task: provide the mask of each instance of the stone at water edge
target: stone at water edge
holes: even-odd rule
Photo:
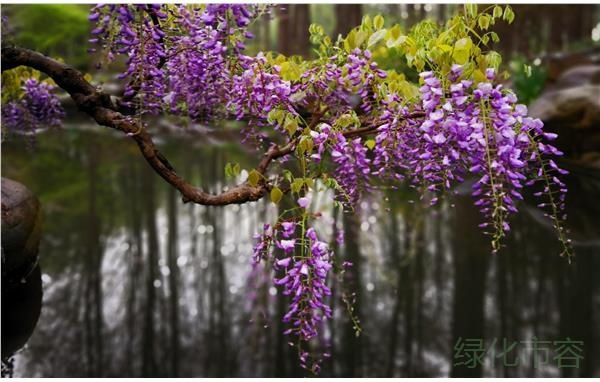
[[[23,185],[15,181],[5,178],[1,178],[1,218],[2,224],[1,228],[2,240],[2,277],[11,276],[29,264],[36,263],[39,243],[41,235],[41,218],[40,203],[33,193]]]
[[[6,178],[1,178],[1,208],[2,224],[1,228],[2,240],[1,244],[2,266],[2,339],[2,361],[6,359],[19,349],[23,347],[35,329],[41,310],[42,295],[41,274],[40,268],[37,264],[39,243],[41,235],[41,214],[39,201],[26,187],[19,183]]]
[[[549,84],[539,97],[529,107],[530,116],[542,119],[548,131],[558,133],[559,138],[555,145],[565,152],[566,157],[586,165],[599,166],[598,157],[600,150],[600,65],[582,65],[570,69],[561,74],[555,83]]]

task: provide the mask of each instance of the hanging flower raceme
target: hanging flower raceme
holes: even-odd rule
[[[292,93],[290,81],[283,80],[280,75],[280,67],[274,66],[269,70],[267,70],[267,60],[263,54],[259,53],[256,57],[242,56],[240,62],[245,69],[241,74],[233,76],[233,85],[231,93],[236,95],[231,98],[228,105],[234,115],[239,119],[247,116],[254,119],[266,120],[270,111],[278,108],[296,114],[295,109],[291,106],[290,97]]]
[[[525,185],[531,186],[537,181],[545,182],[546,195],[551,198],[550,203],[557,229],[563,232],[557,212],[564,208],[564,194],[567,188],[549,172],[566,173],[552,160],[543,157],[561,155],[559,151],[545,142],[555,136],[543,132],[543,124],[540,120],[527,117],[527,106],[517,104],[517,97],[501,85],[494,85],[495,72],[492,68],[486,71],[487,81],[480,82],[476,85],[471,80],[461,80],[462,68],[454,65],[449,75],[449,89],[442,89],[440,80],[431,72],[420,73],[424,83],[421,89],[422,108],[425,112],[425,118],[418,129],[419,141],[415,146],[418,157],[412,160],[414,172],[413,179],[415,184],[426,185],[427,190],[434,192],[450,188],[452,184],[463,181],[464,176],[469,173],[478,177],[472,191],[477,204],[487,221],[481,224],[482,228],[489,227],[494,251],[499,249],[501,240],[510,229],[508,215],[517,211],[516,200],[523,199],[522,190]],[[563,243],[568,254],[568,243],[565,238]],[[531,173],[538,175],[531,180]],[[559,191],[556,195],[550,188]]]
[[[296,239],[281,239],[278,244],[283,250],[282,258],[276,259],[275,265],[276,269],[280,269],[284,272],[282,277],[274,280],[275,284],[283,286],[283,294],[291,297],[291,303],[282,320],[292,326],[283,333],[296,337],[299,342],[306,342],[316,337],[321,325],[325,319],[332,317],[332,310],[324,301],[326,297],[331,295],[331,291],[327,286],[327,276],[332,267],[332,253],[325,242],[319,240],[314,229],[309,227],[305,234],[305,238],[298,238],[300,248],[296,248]],[[300,361],[303,368],[314,369],[319,363],[309,364],[308,352],[301,350]],[[288,232],[284,231],[284,237],[293,235],[294,223],[289,223]]]
[[[108,61],[113,61],[119,54],[127,57],[125,70],[119,77],[127,80],[124,94],[125,104],[134,107],[138,112],[156,114],[162,111],[188,116],[194,120],[204,121],[225,114],[224,106],[232,95],[231,90],[232,69],[239,64],[239,56],[245,47],[244,40],[253,36],[246,29],[253,18],[258,17],[263,7],[256,5],[207,5],[192,7],[185,5],[118,5],[111,4],[94,7],[89,18],[96,26],[92,32],[93,37],[90,42],[100,47]],[[170,15],[177,23],[166,20]]]
[[[37,79],[29,78],[24,83],[21,89],[22,93],[20,99],[11,101],[2,106],[2,125],[9,130],[18,132],[33,131],[36,129],[48,126],[61,126],[65,113],[60,101],[53,92],[55,87],[45,82],[38,81]]]
[[[366,190],[369,186],[369,178],[371,173],[370,164],[371,160],[367,156],[367,149],[360,137],[355,139],[347,140],[342,134],[338,134],[331,153],[332,160],[336,165],[334,176],[344,191],[344,197],[350,204],[355,205],[358,201],[362,191]]]
[[[331,254],[326,243],[318,240],[316,233],[312,227],[306,231],[306,237],[302,240],[307,242],[306,246],[309,250],[301,252],[300,256],[294,256],[295,239],[281,239],[278,244],[284,249],[284,257],[276,261],[276,266],[285,270],[285,275],[281,278],[275,280],[275,284],[284,286],[284,295],[292,296],[292,302],[287,313],[283,318],[284,322],[292,323],[293,327],[287,330],[285,334],[293,334],[298,336],[300,340],[307,341],[316,336],[319,323],[325,318],[331,318],[331,308],[324,303],[323,299],[332,293],[326,285],[327,274],[331,268]]]
[[[309,351],[305,347],[308,342],[316,338],[325,320],[332,317],[332,310],[325,300],[332,293],[327,285],[327,279],[332,267],[333,253],[329,248],[328,244],[318,238],[316,231],[311,227],[306,229],[306,219],[299,221],[293,220],[281,221],[273,227],[267,224],[263,228],[263,233],[255,236],[257,242],[254,248],[254,262],[264,259],[272,262],[277,275],[274,279],[274,284],[283,288],[283,295],[290,297],[290,304],[282,320],[290,326],[283,333],[294,337],[299,350],[301,367],[317,372],[321,361],[320,356],[311,356]],[[311,200],[307,197],[303,197],[298,200],[298,205],[305,211]],[[273,256],[271,252],[275,247],[279,249],[277,258]],[[337,236],[336,240],[342,240],[342,236]],[[299,236],[300,232],[304,232],[303,236]]]

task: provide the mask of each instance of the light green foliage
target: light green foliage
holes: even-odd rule
[[[308,87],[312,86],[312,76],[319,78],[326,65],[333,59],[342,67],[347,61],[347,57],[357,49],[370,51],[373,59],[386,74],[385,79],[375,75],[370,85],[376,102],[399,102],[408,104],[417,100],[420,84],[418,73],[424,71],[433,71],[438,78],[447,78],[453,65],[460,64],[463,68],[463,76],[476,82],[485,81],[485,69],[490,68],[499,69],[502,63],[500,54],[490,49],[489,44],[499,41],[499,36],[492,30],[496,22],[513,22],[514,14],[510,6],[479,6],[469,3],[461,13],[455,15],[443,24],[430,20],[423,20],[407,31],[399,24],[387,24],[384,15],[364,16],[361,23],[344,36],[337,36],[335,41],[330,38],[322,25],[312,24],[309,29],[310,41],[314,46],[315,59],[305,60],[298,56],[288,57],[268,52],[266,67],[277,67],[283,79],[295,83],[301,83]],[[302,165],[302,174],[295,178],[290,172],[285,177],[293,193],[300,194],[311,188],[311,184],[306,180],[319,177],[318,165],[309,164],[307,169],[305,159],[315,152],[315,145],[309,131],[319,126],[312,126],[300,116],[293,114],[286,110],[274,109],[268,115],[268,123],[287,132],[288,136],[298,138],[295,150]],[[361,117],[352,111],[337,116],[330,123],[333,131],[345,131],[362,127]],[[261,174],[251,172],[248,181],[252,185],[258,184]],[[322,179],[325,186],[339,191],[339,185],[333,184],[334,179]],[[271,199],[276,203],[279,199],[279,188],[271,192]],[[316,102],[315,107],[310,113],[327,112]],[[372,139],[363,143],[371,151],[376,145]],[[332,80],[328,86],[330,90],[338,89],[339,84]],[[390,101],[390,95],[397,95],[400,101]],[[350,84],[345,84],[350,91],[357,90]],[[296,97],[302,99],[307,95],[300,93]]]
[[[546,81],[547,73],[545,68],[536,65],[530,66],[524,63],[527,62],[522,58],[516,58],[511,61],[509,66],[510,68],[513,87],[517,96],[522,103],[527,104],[531,103],[542,91]]]
[[[90,57],[85,48],[88,44],[90,25],[88,18],[90,5],[60,4],[36,4],[20,5],[2,5],[2,14],[8,16],[12,32],[11,37],[17,45],[40,51],[54,57],[60,57],[73,66],[84,69],[88,66],[91,61]]]
[[[276,204],[278,204],[280,201],[283,195],[283,192],[277,187],[273,187],[270,193],[270,197],[272,202]]]
[[[50,78],[43,76],[41,72],[24,66],[20,66],[12,70],[8,70],[2,73],[2,93],[1,98],[3,106],[7,102],[19,100],[23,94],[23,89],[22,89],[24,82],[28,79],[35,79],[41,82],[44,82],[49,84],[55,86],[54,81]]]
[[[261,179],[263,176],[256,170],[254,169],[250,171],[248,177],[248,183],[253,186],[256,187],[259,183]]]
[[[227,163],[225,167],[225,173],[226,177],[237,177],[240,173],[240,167],[239,163]]]

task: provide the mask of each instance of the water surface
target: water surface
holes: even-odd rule
[[[44,296],[40,320],[26,347],[15,356],[15,377],[149,376],[238,376],[242,377],[303,376],[280,319],[287,306],[271,283],[269,271],[251,265],[252,234],[276,213],[274,206],[263,201],[240,206],[206,207],[182,204],[176,192],[149,169],[132,142],[119,135],[87,125],[40,133],[32,148],[21,139],[9,139],[2,146],[2,175],[26,184],[42,201],[45,219],[40,255]],[[532,201],[516,216],[506,248],[496,255],[491,255],[487,238],[476,228],[480,218],[468,196],[453,197],[436,208],[421,210],[408,190],[392,190],[362,203],[360,216],[336,213],[329,206],[318,227],[331,236],[334,229],[344,229],[347,240],[336,256],[355,263],[353,271],[340,280],[332,278],[334,317],[322,331],[332,356],[323,363],[322,376],[568,376],[600,376],[600,280],[600,171],[573,167],[569,182],[568,208],[577,257],[571,266],[562,257],[550,226]],[[201,136],[160,138],[160,147],[180,173],[213,192],[233,182],[224,178],[224,163],[237,162],[250,169],[259,156]],[[578,367],[558,367],[556,340],[583,341]],[[363,333],[357,339],[340,296],[356,291],[355,307]],[[460,364],[483,349],[487,351],[472,368]],[[548,347],[547,360],[534,357],[533,344]]]

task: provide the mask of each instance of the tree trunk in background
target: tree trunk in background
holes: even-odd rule
[[[179,377],[179,350],[180,346],[179,339],[179,317],[178,268],[177,264],[178,250],[178,233],[177,214],[178,192],[170,186],[168,196],[168,225],[167,252],[169,272],[169,302],[170,312],[169,316],[170,320],[170,346],[171,368],[169,377]]]
[[[310,26],[310,4],[294,4],[294,30],[295,39],[294,43],[296,50],[293,54],[298,54],[308,58],[310,49],[309,34],[308,30]]]
[[[479,249],[489,245],[487,237],[481,233],[477,226],[481,219],[479,211],[473,205],[468,196],[456,197],[455,217],[452,235],[452,248],[454,260],[454,283],[452,329],[451,351],[450,358],[452,364],[451,377],[481,377],[483,372],[481,363],[476,362],[474,368],[460,363],[468,360],[474,354],[454,349],[461,340],[464,346],[465,341],[484,341],[483,347],[485,347],[485,312],[484,308],[487,270],[490,257],[489,253],[482,253]]]
[[[148,255],[146,261],[146,296],[144,318],[144,331],[141,351],[143,355],[142,362],[142,375],[146,377],[156,376],[157,368],[155,353],[155,318],[154,320],[156,297],[156,288],[153,286],[157,276],[158,255],[158,237],[156,223],[156,210],[154,176],[147,170],[143,173],[144,192],[142,196],[144,203],[144,213],[147,236],[147,251]]]
[[[88,230],[86,238],[86,244],[85,259],[87,280],[86,293],[86,323],[88,342],[88,361],[92,361],[88,365],[88,373],[95,377],[101,377],[103,374],[103,349],[102,278],[102,256],[103,252],[101,248],[100,237],[100,219],[97,212],[98,172],[98,156],[96,146],[90,145],[90,151],[88,157],[89,188],[88,209]]]
[[[135,369],[136,362],[134,362],[136,354],[134,346],[137,338],[138,328],[136,324],[138,315],[137,309],[137,295],[139,288],[139,276],[142,271],[143,254],[142,231],[142,210],[139,204],[139,198],[133,198],[128,203],[129,207],[128,211],[129,217],[128,225],[131,227],[129,244],[130,246],[128,253],[129,261],[129,278],[126,319],[127,321],[127,355],[126,359],[129,376],[139,375],[139,371]],[[128,162],[123,175],[124,194],[135,195],[140,195],[141,193],[139,182],[139,169],[137,164]]]
[[[449,5],[447,4],[438,4],[436,5],[437,9],[437,20],[440,21],[444,22],[446,20],[447,16],[447,9]]]
[[[229,325],[229,318],[227,310],[227,297],[225,259],[220,251],[224,242],[222,229],[225,225],[225,216],[222,208],[212,208],[207,211],[209,226],[212,226],[212,250],[209,287],[210,291],[209,306],[208,310],[210,326],[208,335],[210,339],[209,345],[211,349],[219,349],[218,353],[214,351],[210,352],[209,357],[210,376],[222,377],[235,375],[231,369],[232,361],[230,352],[228,331]],[[221,176],[223,165],[222,155],[216,147],[212,155],[213,160],[210,166],[210,177],[214,182],[214,193],[221,189]]]
[[[272,50],[271,41],[271,14],[267,14],[262,17],[262,22],[259,27],[261,30],[261,46],[267,51]]]
[[[406,29],[409,30],[414,24],[418,22],[416,14],[415,4],[407,4],[405,5],[407,14],[406,24]]]
[[[598,5],[581,5],[557,4],[545,5],[517,4],[512,6],[515,13],[515,20],[511,26],[502,20],[498,20],[493,28],[498,34],[500,38],[500,43],[492,44],[492,48],[501,52],[504,57],[504,61],[508,61],[513,55],[517,54],[532,59],[539,54],[547,52],[552,53],[573,48],[576,43],[584,41],[590,42],[591,32],[595,25],[593,21],[597,19],[594,13],[598,9]]]
[[[344,250],[345,254],[344,259],[352,263],[352,266],[346,270],[344,277],[344,293],[346,293],[349,301],[354,300],[353,309],[354,307],[353,315],[361,320],[361,281],[360,277],[361,273],[360,232],[360,216],[354,212],[347,213],[346,211],[343,215],[344,234],[345,240]],[[342,354],[344,365],[342,369],[344,377],[360,377],[362,366],[362,354],[361,337],[356,336],[352,321],[348,319],[343,328]]]
[[[339,34],[345,35],[353,28],[357,26],[361,23],[363,14],[362,13],[362,4],[335,4],[335,14],[336,26],[335,31],[333,37],[334,42]]]
[[[290,11],[289,6],[284,8],[285,6],[281,5],[277,7],[277,23],[278,21],[277,30],[277,48],[278,52],[285,55],[289,55],[289,49],[292,47],[289,41],[291,28],[290,15]]]
[[[277,10],[278,28],[278,51],[286,56],[295,55],[301,55],[305,57],[309,56],[309,34],[308,30],[310,25],[310,4],[285,4],[287,5],[278,6]]]
[[[398,334],[398,330],[402,300],[402,295],[401,290],[402,288],[401,265],[400,242],[399,237],[400,234],[398,220],[398,213],[392,209],[390,216],[390,223],[388,240],[390,245],[388,256],[392,264],[395,264],[397,268],[395,295],[395,302],[393,307],[389,330],[388,358],[386,368],[385,377],[394,377],[397,344]],[[404,238],[405,242],[409,240]]]

